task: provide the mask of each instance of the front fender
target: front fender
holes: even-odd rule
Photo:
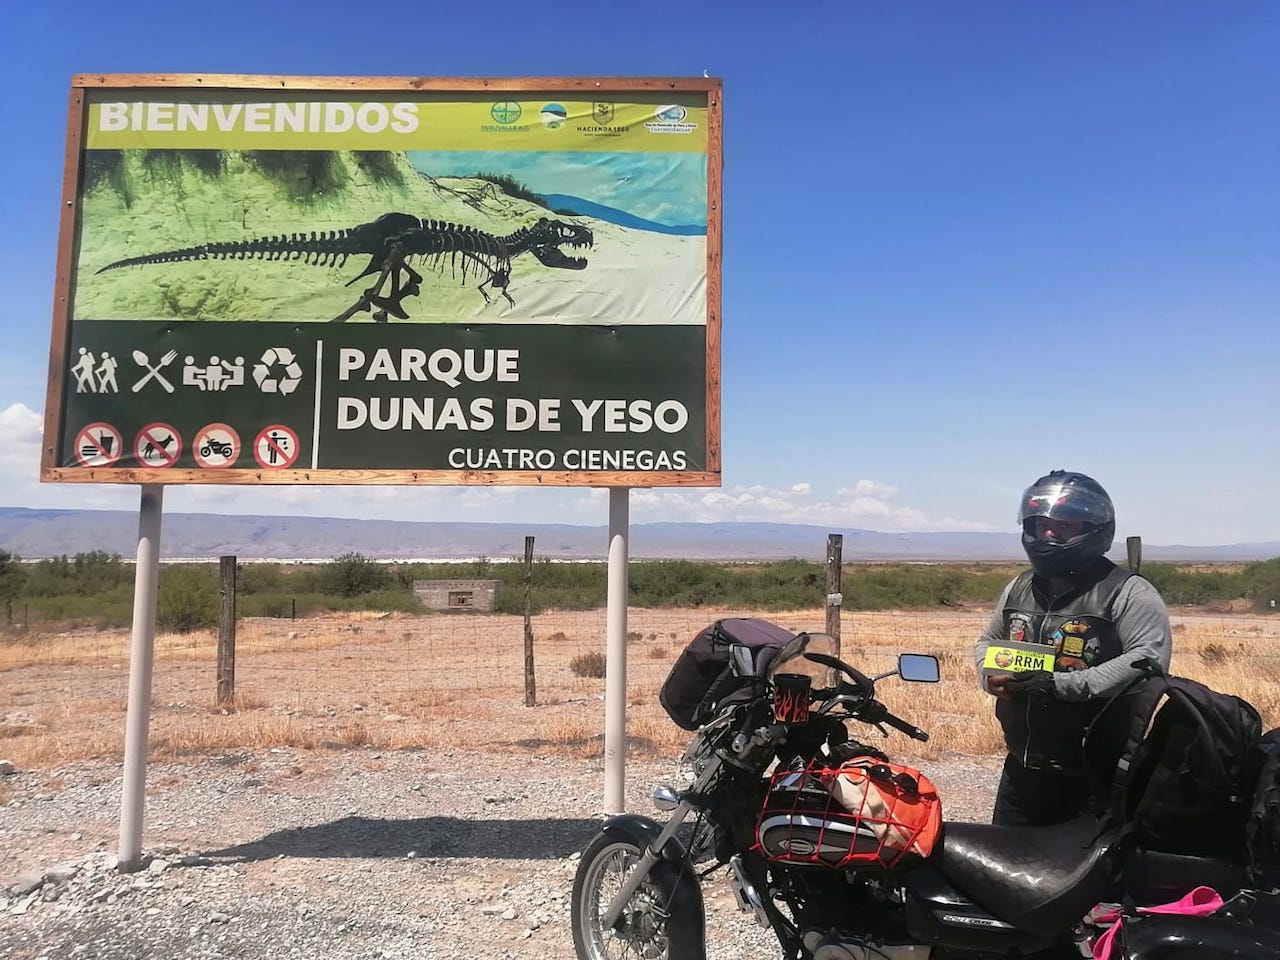
[[[1113,955],[1131,960],[1280,960],[1280,932],[1220,917],[1198,917],[1164,914],[1149,914],[1125,919],[1116,946],[1123,943],[1124,953],[1113,947]]]
[[[662,850],[662,858],[654,869],[656,877],[669,899],[667,907],[669,915],[668,934],[670,960],[693,960],[705,957],[705,913],[699,880],[687,858],[682,844],[674,836]],[[625,814],[609,818],[600,831],[607,836],[631,843],[643,850],[654,845],[663,827],[650,818],[632,814]]]

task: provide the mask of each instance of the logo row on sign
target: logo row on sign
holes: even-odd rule
[[[166,468],[174,466],[182,453],[184,442],[179,432],[169,423],[154,422],[139,430],[132,445],[133,457],[141,467]],[[226,424],[213,422],[197,431],[192,444],[192,457],[201,468],[216,469],[231,467],[243,451],[237,430]],[[75,438],[75,456],[82,466],[100,468],[116,465],[124,453],[122,433],[106,422],[94,422],[80,429]],[[253,441],[252,453],[259,466],[266,469],[284,469],[293,466],[299,454],[298,434],[286,425],[274,424],[261,429]]]
[[[140,375],[129,388],[136,393],[152,382],[168,393],[175,393],[175,379],[179,385],[203,392],[223,392],[246,383],[246,359],[241,355],[227,360],[216,355],[199,360],[193,355],[185,356],[179,375],[164,370],[178,357],[178,351],[171,349],[152,359],[145,351],[134,349],[131,355]],[[302,368],[292,350],[286,347],[271,347],[251,367],[249,377],[261,392],[288,395],[298,387],[303,375]],[[120,389],[116,374],[120,362],[108,351],[94,352],[80,346],[78,357],[71,366],[76,393],[117,393]]]

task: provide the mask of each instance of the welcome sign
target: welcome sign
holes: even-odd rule
[[[516,80],[151,76],[76,78],[72,91],[42,479],[73,482],[488,483],[643,486],[719,484],[720,202],[720,84],[715,79],[526,79]]]

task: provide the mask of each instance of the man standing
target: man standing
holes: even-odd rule
[[[1036,480],[1023,494],[1019,512],[1023,545],[1032,567],[1007,584],[974,651],[980,684],[996,698],[995,710],[1009,748],[995,801],[994,824],[1054,824],[1085,813],[1091,794],[1083,747],[1084,733],[1105,702],[1139,674],[1132,664],[1147,657],[1168,669],[1171,652],[1171,630],[1167,610],[1156,589],[1146,579],[1119,568],[1105,557],[1115,537],[1113,502],[1099,483],[1084,474],[1058,470]],[[1053,657],[1053,669],[1002,674],[987,650],[1011,643],[1034,644]],[[1108,727],[1090,733],[1090,759],[1112,764],[1123,740],[1124,710],[1111,710]]]

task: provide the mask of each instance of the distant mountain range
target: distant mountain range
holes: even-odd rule
[[[246,516],[178,513],[164,515],[160,554],[167,559],[210,559],[229,554],[246,559],[326,559],[353,552],[378,559],[506,559],[523,556],[525,536],[535,536],[535,556],[554,559],[604,559],[607,554],[607,527],[552,524],[419,522],[278,516]],[[631,527],[629,547],[631,557],[761,561],[790,558],[824,560],[829,533],[842,533],[844,561],[1022,561],[1024,556],[1016,533],[882,533],[858,529],[775,523],[640,523]],[[135,512],[0,507],[0,548],[28,559],[98,551],[132,557],[137,549],[138,516]],[[1213,546],[1143,545],[1143,560],[1190,562],[1240,562],[1280,557],[1280,541]],[[1124,558],[1124,542],[1119,540],[1114,556]]]

